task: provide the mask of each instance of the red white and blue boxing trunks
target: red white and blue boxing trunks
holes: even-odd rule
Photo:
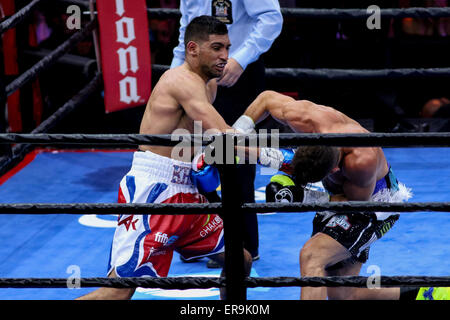
[[[131,215],[123,214],[119,216],[112,244],[108,275],[113,269],[118,277],[136,277],[143,276],[164,277],[168,274],[174,250],[181,254],[186,260],[224,252],[223,221],[217,214],[201,215]],[[190,177],[191,163],[183,162],[158,155],[148,151],[144,152],[139,151],[134,153],[131,170],[121,179],[118,199],[118,203],[207,203],[206,199],[192,183]]]

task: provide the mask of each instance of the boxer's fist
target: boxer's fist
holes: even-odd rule
[[[260,148],[258,159],[258,163],[264,166],[273,168],[274,169],[282,171],[289,175],[292,174],[292,169],[291,164],[295,154],[295,149],[289,149],[281,148],[283,149],[271,148]]]
[[[205,161],[205,157],[204,153],[200,153],[194,157],[192,162],[191,179],[192,183],[198,188],[199,192],[203,193],[203,194],[212,192],[216,190],[220,184],[220,176],[217,168],[211,165],[208,165]]]
[[[266,202],[279,202],[283,203],[302,202],[304,196],[304,192],[302,187],[297,187],[293,181],[289,176],[285,175],[278,174],[273,176],[270,181],[265,190],[266,198]]]
[[[252,118],[248,116],[244,115],[241,115],[231,127],[240,133],[248,134],[252,133],[255,127],[255,124]]]
[[[310,188],[304,188],[301,186],[296,186],[293,180],[289,176],[285,175],[278,174],[273,176],[270,181],[270,182],[266,187],[265,194],[266,192],[266,202],[283,202],[287,203],[296,202],[300,202],[305,204],[320,203],[330,202],[330,197],[328,193],[309,189]]]

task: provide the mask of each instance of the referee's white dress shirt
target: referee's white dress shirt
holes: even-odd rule
[[[224,0],[231,3],[232,7],[232,24],[227,24],[231,45],[229,58],[234,58],[241,66],[245,70],[247,65],[257,60],[259,56],[268,50],[280,33],[282,28],[283,20],[280,10],[280,6],[278,0]],[[184,61],[185,57],[184,42],[184,35],[187,24],[194,18],[201,15],[212,15],[212,5],[218,0],[180,0],[180,10],[182,14],[180,21],[180,27],[179,44],[174,50],[174,56],[171,66],[172,68],[181,65]]]

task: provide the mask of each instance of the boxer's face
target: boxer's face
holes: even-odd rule
[[[229,49],[231,45],[228,35],[216,35],[214,34],[209,36],[209,40],[201,43],[199,53],[199,63],[201,67],[202,72],[210,78],[210,79],[220,77],[222,74],[225,66],[227,62],[228,58]]]

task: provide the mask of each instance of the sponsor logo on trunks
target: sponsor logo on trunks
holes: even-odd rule
[[[155,235],[155,241],[161,243],[165,246],[168,246],[174,243],[174,242],[180,237],[175,235],[170,237],[165,233],[159,232],[158,231]]]
[[[190,179],[190,168],[188,167],[183,166],[173,165],[173,174],[171,182],[176,184],[191,185],[192,183]]]
[[[222,219],[218,216],[216,216],[213,220],[206,225],[200,232],[200,236],[202,237],[206,237],[210,232],[212,232],[216,231],[219,226],[222,225]]]
[[[156,249],[153,247],[152,247],[149,252],[148,258],[152,256],[155,256],[164,255],[168,252],[165,250],[160,250]]]
[[[155,236],[155,241],[160,243],[165,244],[169,241],[168,235],[165,233],[157,232]]]
[[[207,216],[206,222],[201,226],[203,227],[207,225],[210,220],[211,216],[209,213]]]
[[[330,227],[333,228],[337,226],[339,226],[345,230],[348,230],[351,226],[346,215],[334,215],[326,225],[326,227]]]
[[[119,220],[118,226],[123,225],[121,224],[125,225],[127,231],[129,230],[130,226],[131,226],[133,230],[136,230],[136,224],[139,219],[137,219],[133,220],[134,215],[131,215],[124,219],[120,221]]]

